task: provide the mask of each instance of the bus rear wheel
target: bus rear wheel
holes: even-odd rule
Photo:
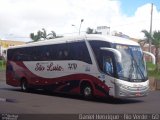
[[[29,91],[28,90],[28,84],[26,79],[22,79],[21,82],[21,90],[25,92]]]
[[[91,86],[92,85],[86,84],[84,84],[81,89],[81,92],[83,96],[83,98],[87,99],[91,99],[93,96],[93,90]]]

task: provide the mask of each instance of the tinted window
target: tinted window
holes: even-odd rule
[[[111,47],[110,43],[103,41],[98,41],[94,40],[89,42],[94,53],[94,55],[99,66],[100,70],[104,71],[103,70],[103,53],[101,49],[99,48],[104,47]]]
[[[85,42],[76,42],[72,43],[68,43],[69,55],[69,59],[72,60],[77,60],[82,61],[87,63],[92,64],[90,56],[86,45]]]
[[[37,46],[21,48],[13,49],[9,49],[8,52],[8,60],[21,61],[42,61],[59,60],[77,60],[85,62],[90,64],[92,63],[90,57],[87,47],[85,43],[86,42],[75,42],[71,43],[57,44],[51,45]]]

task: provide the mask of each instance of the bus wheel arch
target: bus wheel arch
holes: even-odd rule
[[[88,81],[82,81],[80,85],[80,94],[86,99],[91,99],[93,97],[94,93],[93,85]]]
[[[27,92],[29,88],[28,85],[27,79],[23,77],[22,79],[21,77],[20,83],[21,81],[20,87],[21,85],[21,90],[25,92]]]

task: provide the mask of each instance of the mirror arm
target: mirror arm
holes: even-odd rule
[[[122,57],[121,53],[117,50],[113,48],[100,47],[102,48],[99,49],[109,51],[113,52],[116,56],[118,62],[121,63],[122,59]]]
[[[143,53],[148,55],[152,57],[152,63],[155,64],[156,60],[155,59],[155,55],[149,52],[145,51],[143,51]]]

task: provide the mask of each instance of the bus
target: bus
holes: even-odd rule
[[[149,81],[147,75],[146,64],[144,58],[144,54],[148,54],[153,58],[153,62],[155,62],[154,55],[148,52],[143,52],[139,44],[138,43],[125,38],[116,37],[114,36],[92,35],[84,35],[80,36],[57,38],[52,40],[48,40],[30,43],[23,45],[12,47],[7,50],[6,80],[6,83],[11,86],[20,87],[22,91],[26,91],[34,89],[45,89],[60,93],[79,94],[86,98],[90,98],[94,96],[107,97],[111,96],[117,98],[124,98],[145,96],[148,95],[149,87]]]

